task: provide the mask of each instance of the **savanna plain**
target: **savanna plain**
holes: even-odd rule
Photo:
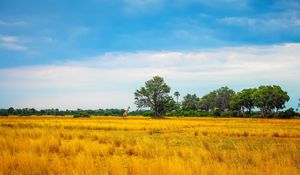
[[[21,117],[12,116],[8,117],[0,117],[0,175],[19,174],[31,175],[40,174],[79,174],[118,175],[137,174],[170,175],[233,174],[239,175],[243,174],[294,175],[300,174],[300,119],[285,120],[277,119],[231,118],[193,118],[173,117],[162,119],[155,119],[144,117],[129,117],[124,120],[120,117],[100,117],[82,118],[43,116]]]

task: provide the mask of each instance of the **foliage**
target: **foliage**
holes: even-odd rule
[[[185,96],[184,97],[182,104],[182,109],[186,111],[195,110],[197,110],[199,107],[199,103],[200,99],[195,95],[197,94],[188,94]]]
[[[253,93],[254,105],[261,109],[261,115],[264,117],[271,117],[272,111],[276,109],[277,111],[280,109],[284,108],[284,104],[289,100],[289,95],[288,97],[287,92],[283,91],[280,86],[279,86],[273,85],[275,86],[261,86]]]
[[[150,110],[146,110],[148,111],[144,111],[143,116],[153,116],[155,114]]]
[[[90,118],[90,114],[89,116],[88,114],[84,112],[80,112],[80,113],[73,115],[73,118]]]
[[[211,92],[203,96],[200,100],[199,105],[200,109],[204,111],[208,111],[213,110],[216,106],[216,100],[215,102],[216,96],[216,92],[214,91]]]
[[[236,93],[233,97],[230,103],[231,108],[236,110],[243,111],[243,113],[245,108],[247,111],[247,116],[251,117],[251,111],[254,107],[254,99],[253,95],[256,90],[257,89],[248,88],[250,89],[244,89],[240,92]]]
[[[215,101],[216,105],[216,108],[220,109],[220,111],[230,110],[230,102],[235,93],[234,91],[226,86],[227,87],[222,87],[216,90],[215,89],[216,97]]]
[[[163,78],[158,76],[154,76],[151,80],[146,81],[145,86],[146,87],[142,87],[139,89],[134,93],[135,97],[135,104],[136,104],[138,108],[147,107],[149,107],[153,112],[154,110],[154,117],[158,117],[166,112],[171,108],[173,108],[175,103],[173,99],[169,94],[170,90],[170,87],[165,83]]]
[[[293,108],[290,108],[286,110],[278,113],[278,117],[281,118],[288,119],[292,118],[297,115],[297,111],[296,113]]]
[[[213,110],[217,108],[222,112],[222,111],[229,110],[230,108],[230,102],[233,97],[235,93],[234,91],[226,86],[225,86],[211,92],[206,95],[203,96],[200,101],[200,109],[207,111]]]

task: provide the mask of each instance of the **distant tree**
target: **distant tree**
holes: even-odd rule
[[[177,91],[175,92],[174,93],[175,98],[176,96],[176,102],[178,106],[178,99],[180,95],[181,94]]]
[[[215,89],[216,97],[215,101],[216,105],[216,108],[220,109],[221,111],[222,112],[226,110],[226,109],[229,110],[230,108],[230,102],[232,98],[235,94],[235,91],[234,91],[226,86],[224,87],[222,87],[216,90]]]
[[[7,111],[8,115],[13,115],[15,110],[13,107],[10,107]]]
[[[8,110],[6,109],[0,109],[0,116],[8,116]]]
[[[230,107],[231,109],[243,112],[243,108],[240,95],[240,92],[236,93],[231,99],[230,103]]]
[[[175,90],[174,95],[176,98],[176,114],[177,118],[179,115],[179,111],[180,107],[179,104],[178,99],[180,95],[180,94],[177,90],[176,92]]]
[[[235,94],[235,92],[231,89],[226,86],[227,87],[222,87],[209,93],[208,94],[203,96],[200,100],[200,109],[207,111],[215,110],[216,109],[220,110],[220,112],[231,109],[230,108],[230,102],[233,97]]]
[[[200,100],[199,105],[201,110],[208,111],[212,110],[216,108],[216,92],[214,91],[211,92],[203,96]]]
[[[281,109],[285,108],[285,103],[289,101],[290,99],[290,98],[287,93],[287,92],[282,90],[280,86],[276,85],[274,85],[273,88],[273,93],[274,105],[277,113],[279,109]]]
[[[287,93],[288,92],[283,91],[280,86],[274,86],[260,86],[253,94],[254,103],[261,111],[261,115],[264,117],[270,117],[272,112],[272,111],[276,109],[276,111],[285,107],[284,105],[288,100],[289,102],[289,97]]]
[[[182,109],[186,111],[192,110],[196,111],[197,110],[199,106],[199,102],[200,100],[197,96],[196,94],[187,94],[184,98],[182,102]]]
[[[236,93],[232,98],[232,99],[230,103],[231,108],[244,112],[244,109],[248,110],[247,111],[248,116],[251,116],[251,111],[254,107],[254,100],[253,95],[256,90],[257,89],[248,88],[250,89],[244,89],[240,92]]]
[[[168,109],[171,105],[172,101],[174,102],[173,98],[169,96],[170,88],[166,83],[165,83],[163,78],[159,76],[156,76],[152,78],[152,79],[145,82],[145,87],[142,87],[139,89],[134,93],[135,97],[135,104],[136,104],[138,108],[146,107],[150,107],[150,109],[154,111],[154,117],[158,117],[168,110]]]

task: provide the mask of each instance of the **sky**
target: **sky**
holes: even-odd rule
[[[294,0],[172,0],[62,0],[0,0],[0,108],[14,107],[18,108],[33,107],[39,109],[48,108],[71,109],[126,108],[130,106],[135,110],[134,99],[134,92],[155,75],[161,75],[171,88],[171,93],[178,90],[181,94],[181,98],[188,93],[194,93],[201,97],[211,91],[226,85],[236,91],[262,85],[279,85],[292,97],[286,106],[296,108],[300,97],[300,0]]]

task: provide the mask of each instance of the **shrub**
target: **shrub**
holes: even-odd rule
[[[209,116],[217,116],[217,117],[221,115],[221,112],[219,108],[217,108],[209,112]]]
[[[231,116],[234,117],[241,117],[242,116],[241,112],[237,110],[233,110],[232,112],[231,110]]]
[[[292,108],[290,108],[285,111],[279,112],[278,115],[279,118],[288,119],[292,118],[298,114],[293,110],[295,109]]]
[[[84,112],[80,112],[80,113],[73,115],[73,118],[88,118],[91,116],[89,115],[88,114]]]
[[[225,111],[221,113],[221,116],[224,117],[231,117],[232,113],[231,111]]]
[[[198,111],[197,114],[197,116],[202,117],[209,116],[209,112],[203,111]]]
[[[145,111],[143,114],[143,116],[153,116],[154,112],[153,114],[153,111]]]

